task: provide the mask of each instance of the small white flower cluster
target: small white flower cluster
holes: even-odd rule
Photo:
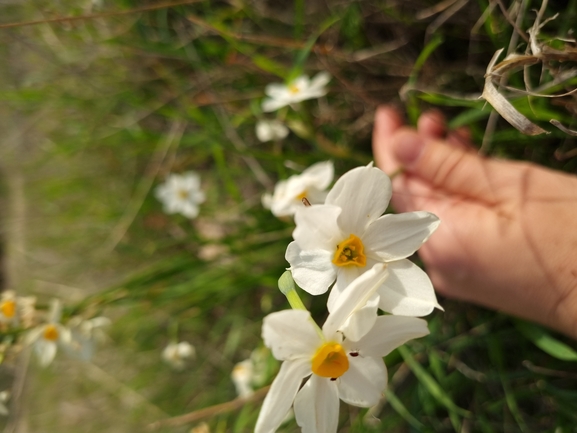
[[[180,342],[172,341],[165,347],[162,353],[162,360],[176,370],[182,370],[185,368],[186,364],[189,359],[194,359],[196,352],[194,347],[189,343],[185,341]]]
[[[24,340],[26,346],[32,347],[41,366],[46,367],[53,361],[59,349],[61,349],[71,356],[87,360],[91,359],[96,344],[105,338],[103,328],[110,324],[109,318],[97,317],[86,320],[79,317],[74,317],[69,320],[67,325],[61,324],[62,314],[62,303],[58,300],[53,298],[47,320],[28,331]]]
[[[414,212],[394,215],[384,214],[392,193],[391,182],[384,172],[370,165],[350,170],[338,180],[326,196],[324,203],[297,207],[295,213],[296,226],[285,256],[291,267],[279,281],[279,286],[294,309],[272,313],[265,317],[262,330],[263,341],[275,358],[283,362],[262,407],[255,429],[256,433],[276,432],[292,406],[297,423],[304,432],[333,433],[337,431],[340,400],[355,406],[370,407],[378,402],[387,383],[387,370],[382,357],[407,341],[428,335],[427,322],[417,317],[427,315],[439,306],[430,280],[422,270],[407,259],[429,238],[439,225],[438,217],[427,212]],[[331,288],[327,307],[329,314],[322,328],[318,327],[296,294],[294,282],[311,295],[320,295]],[[388,314],[378,315],[379,309]],[[309,379],[300,387],[304,378]]]

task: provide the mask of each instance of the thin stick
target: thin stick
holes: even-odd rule
[[[199,421],[203,419],[237,410],[244,406],[245,404],[258,401],[265,397],[270,387],[269,385],[254,392],[251,396],[242,398],[237,398],[233,400],[191,412],[190,413],[167,419],[158,421],[149,425],[147,430],[155,430],[165,426],[170,426],[175,427]]]
[[[132,14],[134,13],[145,12],[173,7],[183,5],[197,3],[204,0],[184,0],[177,2],[164,3],[136,8],[123,11],[105,12],[97,14],[84,15],[73,17],[62,17],[24,22],[14,23],[0,24],[0,29],[21,27],[42,24],[57,23],[78,21],[95,19]]]

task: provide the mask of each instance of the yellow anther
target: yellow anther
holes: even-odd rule
[[[366,257],[364,253],[364,246],[360,238],[359,238],[352,233],[349,238],[338,244],[332,262],[333,263],[338,266],[347,266],[352,265],[360,267],[366,266]]]
[[[56,341],[58,338],[59,334],[58,330],[55,325],[49,324],[44,328],[44,332],[43,335],[44,339],[52,341]]]
[[[312,359],[312,372],[321,377],[337,378],[343,375],[349,368],[349,362],[346,354],[343,348],[339,343],[333,342],[328,342],[319,347]]]
[[[11,318],[15,316],[16,310],[16,305],[15,301],[11,300],[4,300],[0,305],[0,310],[3,316],[7,318]]]

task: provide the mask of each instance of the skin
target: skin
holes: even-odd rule
[[[485,158],[477,154],[465,129],[447,133],[444,119],[438,111],[422,114],[416,129],[407,127],[398,112],[389,107],[380,107],[376,113],[373,135],[373,150],[376,164],[389,175],[403,169],[393,180],[393,205],[397,212],[424,210],[434,213],[441,219],[441,226],[420,249],[419,254],[437,291],[447,297],[467,301],[541,323],[577,339],[577,177],[550,170],[528,163]]]

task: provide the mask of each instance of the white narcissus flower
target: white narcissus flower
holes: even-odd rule
[[[256,125],[255,130],[257,138],[262,142],[284,139],[288,134],[289,130],[281,121],[277,120],[259,120]]]
[[[377,263],[386,263],[390,275],[377,292],[380,299],[379,308],[389,313],[410,316],[423,316],[431,313],[435,307],[439,308],[431,281],[424,271],[407,259],[426,241],[439,225],[439,219],[434,215],[425,211],[383,215],[388,205],[392,191],[390,179],[385,173],[371,165],[358,167],[344,174],[335,184],[328,194],[324,204],[299,208],[295,215],[296,227],[293,233],[294,241],[289,244],[285,255],[294,279],[301,288],[314,295],[323,294],[336,281],[329,296],[328,307],[331,312],[338,296],[354,279]]]
[[[235,386],[236,391],[238,396],[242,398],[250,397],[254,392],[252,385],[254,373],[253,363],[251,359],[246,359],[240,362],[235,365],[231,374],[231,378]]]
[[[279,181],[276,185],[273,194],[265,194],[263,197],[263,205],[270,210],[275,216],[280,217],[293,215],[297,209],[304,207],[301,199],[306,198],[312,204],[319,204],[323,203],[327,195],[327,189],[332,181],[334,176],[334,167],[332,161],[327,161],[314,164],[305,170],[300,174],[291,176],[286,180]]]
[[[164,349],[162,353],[162,359],[166,362],[172,367],[179,370],[184,368],[188,359],[195,357],[195,348],[189,343],[184,341],[182,342],[172,342],[167,345]]]
[[[305,75],[301,75],[287,84],[281,83],[273,83],[266,86],[265,93],[268,97],[262,101],[262,110],[265,112],[271,112],[283,107],[306,100],[317,98],[324,96],[327,92],[326,86],[330,80],[330,75],[326,72],[321,72],[311,79]]]
[[[284,362],[263,403],[255,429],[255,433],[272,433],[279,427],[294,401],[295,418],[304,433],[333,433],[337,431],[340,400],[355,406],[370,407],[378,402],[387,383],[387,370],[382,358],[400,345],[411,339],[424,336],[429,333],[426,322],[415,317],[362,315],[358,322],[356,341],[349,338],[346,324],[351,322],[387,276],[387,267],[379,263],[354,281],[338,298],[321,331],[316,326],[307,310],[287,310],[273,313],[265,317],[262,331],[265,345],[271,348],[274,357]],[[300,388],[303,377],[311,376],[304,386]]]
[[[70,345],[71,339],[71,333],[68,328],[59,323],[61,314],[61,303],[57,300],[53,300],[48,322],[29,331],[25,338],[25,345],[32,345],[33,349],[36,354],[39,364],[43,367],[48,366],[54,359],[59,346],[66,347]]]
[[[194,172],[189,172],[181,174],[169,174],[166,181],[155,189],[155,195],[157,199],[163,203],[164,211],[169,214],[180,213],[189,218],[195,218],[199,212],[199,205],[205,201],[205,194],[200,188],[200,178],[198,174]]]

